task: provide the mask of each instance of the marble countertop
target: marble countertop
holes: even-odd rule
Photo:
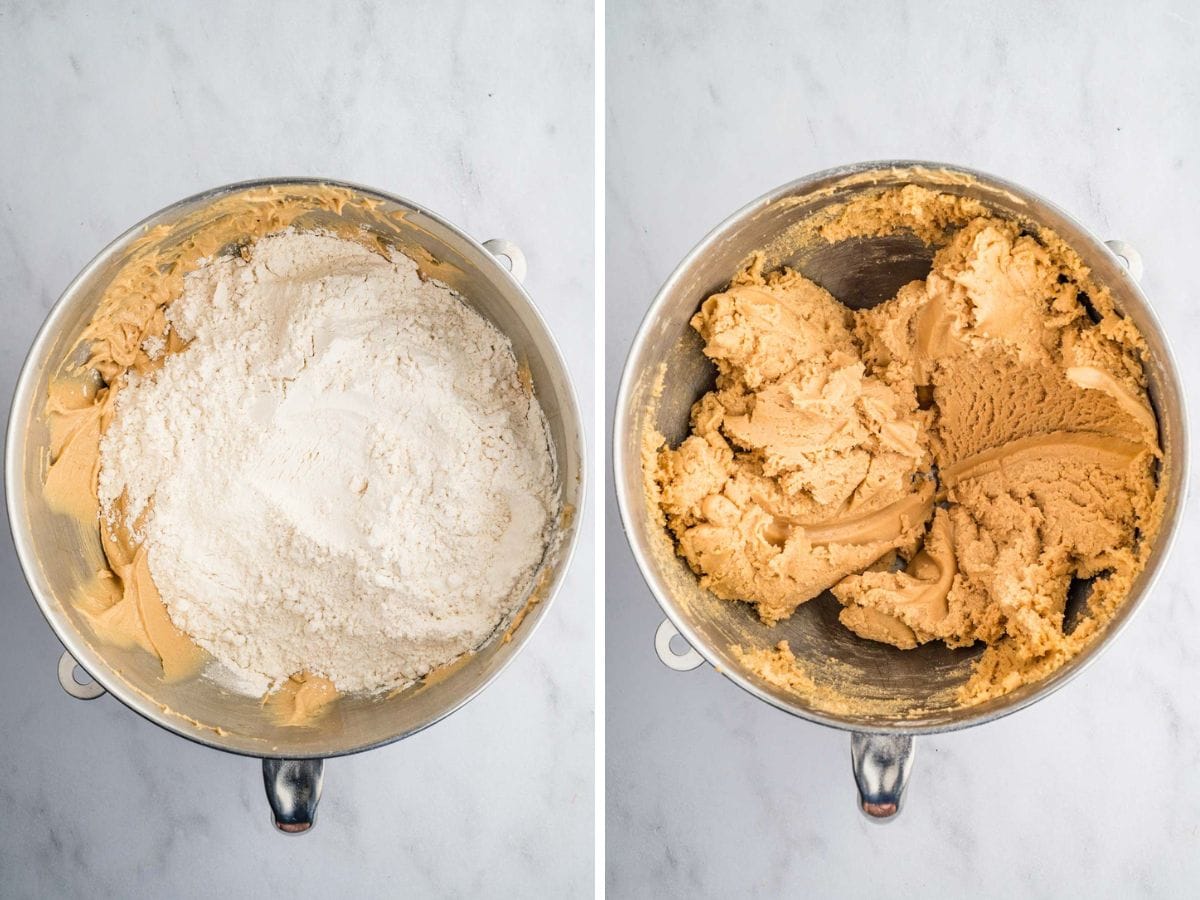
[[[607,4],[607,394],[610,407],[632,334],[659,285],[705,232],[739,207],[777,185],[825,168],[868,159],[916,158],[965,164],[1023,184],[1071,212],[1097,235],[1132,242],[1145,257],[1144,288],[1178,354],[1186,385],[1200,385],[1200,308],[1195,301],[1196,211],[1200,206],[1200,53],[1197,11],[1190,4],[752,4],[651,4],[614,0]],[[671,672],[656,660],[651,641],[662,615],[631,561],[611,491],[606,498],[607,648],[607,881],[611,897],[806,896],[1171,897],[1193,894],[1200,879],[1200,651],[1200,598],[1190,566],[1200,527],[1193,503],[1159,584],[1129,628],[1084,675],[1033,708],[974,730],[920,739],[906,807],[897,821],[880,828],[856,811],[846,735],[794,719],[752,698],[706,666],[690,673]],[[1195,423],[1200,390],[1188,398]]]
[[[376,186],[425,204],[479,239],[516,240],[529,258],[528,290],[550,324],[571,367],[586,424],[593,421],[592,329],[593,257],[593,11],[587,0],[484,7],[463,1],[393,4],[314,2],[188,5],[142,4],[0,4],[0,168],[5,173],[0,220],[0,286],[5,320],[0,332],[0,388],[4,415],[24,353],[53,302],[75,273],[112,238],[144,216],[182,197],[222,183],[270,175],[324,175]],[[23,580],[7,534],[0,541],[0,577],[5,613],[0,633],[0,810],[0,894],[6,896],[245,896],[286,891],[289,896],[591,896],[593,880],[593,564],[588,516],[570,575],[535,638],[503,676],[463,710],[413,738],[373,752],[328,762],[318,825],[310,836],[293,839],[272,832],[258,762],[204,749],[163,732],[107,697],[86,704],[69,698],[55,682],[60,645],[44,622]]]

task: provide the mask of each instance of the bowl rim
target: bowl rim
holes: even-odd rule
[[[1107,625],[1099,640],[1087,647],[1076,664],[1063,666],[1029,686],[1031,691],[1007,703],[995,703],[1022,692],[1013,692],[974,707],[964,707],[962,717],[928,724],[918,718],[908,720],[896,719],[877,724],[791,704],[764,689],[750,677],[723,664],[714,651],[671,600],[644,548],[637,543],[636,507],[623,478],[628,456],[624,448],[633,390],[642,373],[634,367],[670,295],[694,264],[748,215],[788,197],[800,195],[825,185],[877,171],[882,175],[894,171],[939,172],[966,177],[1009,194],[1022,202],[1039,204],[1060,217],[1093,244],[1093,249],[1121,263],[1114,251],[1075,218],[1039,194],[998,176],[961,165],[924,160],[868,160],[822,170],[782,184],[740,207],[705,234],[680,261],[660,287],[642,319],[627,352],[614,405],[614,422],[611,444],[611,469],[622,530],[640,575],[664,614],[688,644],[712,667],[748,694],[792,715],[837,730],[868,734],[927,734],[944,733],[995,721],[1025,708],[1057,691],[1089,667],[1126,627],[1154,589],[1176,541],[1189,490],[1188,411],[1175,353],[1155,311],[1136,280],[1128,276],[1129,286],[1142,302],[1149,322],[1166,351],[1158,361],[1181,399],[1178,434],[1174,434],[1180,491],[1175,514],[1158,537],[1159,545],[1145,569],[1146,579],[1140,593],[1124,602],[1125,612]]]
[[[482,243],[427,207],[392,193],[345,180],[315,176],[282,176],[250,179],[221,185],[179,199],[140,220],[106,244],[68,283],[46,315],[28,349],[15,382],[5,434],[4,479],[10,533],[23,576],[52,632],[80,667],[109,694],[144,719],[189,741],[234,755],[262,759],[318,759],[347,756],[384,746],[414,735],[459,710],[490,686],[520,653],[541,624],[564,583],[576,552],[581,527],[566,528],[565,542],[548,589],[511,639],[512,649],[477,686],[417,726],[375,741],[327,752],[283,752],[264,746],[262,751],[223,744],[221,735],[207,727],[195,727],[167,713],[158,704],[117,676],[103,658],[65,618],[61,619],[36,587],[30,573],[37,566],[34,542],[16,506],[25,500],[23,446],[24,430],[17,417],[27,420],[34,407],[34,388],[39,375],[32,362],[43,356],[69,306],[67,302],[83,282],[129,242],[183,207],[254,189],[274,187],[331,187],[345,189],[367,198],[395,204],[434,221],[477,252],[484,261],[506,277],[545,336],[548,352],[545,362],[559,371],[563,388],[562,413],[575,446],[562,449],[577,456],[579,471],[575,486],[562,485],[564,502],[571,493],[576,498],[574,520],[580,522],[587,500],[587,464],[585,432],[574,382],[553,332],[522,283]],[[498,630],[487,643],[500,639]]]

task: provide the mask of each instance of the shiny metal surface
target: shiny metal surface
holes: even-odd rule
[[[1124,627],[1148,595],[1173,538],[1184,499],[1188,459],[1182,386],[1166,339],[1146,298],[1113,252],[1062,211],[1020,187],[982,173],[932,162],[867,163],[820,173],[784,186],[745,206],[706,236],[668,278],[645,316],[631,348],[616,401],[613,447],[614,480],[625,533],[645,580],[670,621],[689,644],[722,673],[751,694],[787,712],[820,724],[865,734],[915,734],[947,731],[994,720],[1048,695],[1083,670]],[[828,593],[805,604],[768,634],[748,605],[721,601],[703,591],[648,513],[640,462],[643,425],[655,428],[674,445],[687,434],[689,406],[713,385],[714,372],[688,322],[704,298],[725,286],[752,252],[767,248],[767,267],[789,264],[855,307],[869,306],[891,297],[900,286],[927,273],[933,252],[911,236],[898,235],[789,249],[780,239],[793,225],[827,205],[844,201],[858,192],[912,183],[975,197],[1002,214],[1052,228],[1080,254],[1097,280],[1109,286],[1120,309],[1138,326],[1150,347],[1147,372],[1165,453],[1166,512],[1149,565],[1136,580],[1130,596],[1098,640],[1046,679],[985,703],[963,709],[953,704],[953,689],[966,680],[979,649],[952,650],[934,643],[909,652],[858,638],[838,623],[839,604]],[[759,634],[758,647],[785,638],[819,685],[825,671],[836,669],[839,680],[828,687],[852,682],[863,697],[903,701],[917,712],[909,716],[869,716],[825,711],[750,674],[730,650],[730,644],[745,641],[747,634]],[[657,372],[667,366],[660,399],[653,403]]]
[[[271,808],[275,828],[281,833],[296,835],[308,833],[315,824],[316,812],[323,788],[324,761],[320,759],[284,760],[267,758],[262,761],[264,785]]]
[[[656,653],[663,664],[676,671],[690,671],[704,664],[705,660],[695,649],[686,644],[677,630],[670,620],[666,619],[660,625],[656,631],[654,642]],[[677,637],[687,648],[682,652],[678,653],[673,650],[671,644]]]
[[[574,549],[579,515],[571,516],[542,565],[549,570],[541,595],[509,642],[495,639],[450,674],[391,696],[348,695],[337,700],[328,714],[310,726],[286,726],[274,720],[258,699],[233,693],[204,675],[165,684],[157,660],[140,649],[124,649],[100,643],[71,602],[72,594],[89,575],[81,549],[99,538],[47,509],[42,494],[48,435],[43,413],[48,381],[89,320],[105,286],[122,265],[132,242],[152,227],[173,224],[220,198],[245,189],[276,185],[301,194],[307,186],[334,184],[349,188],[384,212],[395,213],[386,228],[351,202],[336,215],[326,210],[300,220],[299,227],[320,227],[335,218],[367,227],[403,250],[427,252],[456,271],[443,279],[511,339],[519,359],[526,361],[555,444],[563,502],[578,511],[582,505],[584,468],[581,421],[566,367],[546,325],[518,281],[485,248],[436,215],[404,199],[367,188],[316,179],[275,179],[225,186],[176,203],[135,226],[103,250],[69,285],[36,337],[17,384],[7,434],[5,469],[9,516],[15,546],[29,585],[46,618],[70,655],[108,692],[142,716],[184,737],[226,751],[263,758],[316,759],[361,751],[397,740],[431,725],[475,696],[519,653],[548,611]],[[525,259],[512,244],[514,271]]]
[[[74,698],[84,700],[96,699],[106,693],[105,688],[93,679],[85,683],[81,683],[76,680],[75,673],[76,669],[83,671],[69,651],[64,651],[59,660],[58,669],[58,677],[60,684],[66,693]]]
[[[1140,283],[1144,273],[1144,264],[1140,253],[1131,243],[1121,240],[1105,240],[1105,245],[1115,254],[1122,259],[1127,270],[1134,281]]]
[[[518,245],[511,241],[500,239],[492,239],[483,242],[482,246],[494,255],[508,260],[508,271],[518,283],[523,283],[527,273],[527,263],[525,255]]]
[[[856,733],[851,735],[851,764],[858,792],[860,810],[873,822],[887,822],[900,812],[915,752],[914,737],[909,734],[868,734]]]

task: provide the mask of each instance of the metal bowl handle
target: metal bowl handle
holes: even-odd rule
[[[899,813],[915,753],[915,747],[912,735],[852,733],[851,738],[851,761],[859,797],[860,810],[872,821],[887,823]]]
[[[58,678],[61,686],[69,695],[77,699],[86,700],[96,699],[106,693],[106,689],[93,679],[85,683],[77,681],[74,674],[76,669],[89,675],[77,662],[69,651],[64,651],[60,658],[58,665]]]
[[[315,823],[315,815],[323,787],[323,759],[288,760],[284,759],[262,759],[264,785],[273,815],[273,824],[279,832],[292,835],[308,833]]]
[[[500,239],[492,239],[483,242],[483,246],[495,256],[506,258],[509,264],[506,268],[517,282],[523,284],[527,273],[527,264],[525,255],[518,245],[511,241]]]
[[[1142,256],[1131,243],[1121,240],[1106,240],[1105,244],[1114,254],[1120,258],[1133,281],[1140,282],[1144,273],[1144,266]]]
[[[682,653],[676,653],[671,646],[672,638],[679,637],[684,640],[670,620],[666,619],[660,625],[656,631],[655,638],[655,650],[661,662],[668,667],[676,671],[691,671],[704,663],[704,658],[692,647],[688,645],[686,651]]]

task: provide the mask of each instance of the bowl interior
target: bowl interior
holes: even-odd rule
[[[721,671],[752,693],[790,712],[831,725],[859,730],[927,731],[958,727],[1008,712],[1053,689],[1079,670],[1128,618],[1147,589],[1173,531],[1183,493],[1185,459],[1183,409],[1179,387],[1161,331],[1138,288],[1112,253],[1061,212],[1015,187],[975,173],[909,164],[884,165],[832,172],[785,187],[741,211],[709,235],[676,270],[652,308],[630,356],[618,409],[617,476],[628,536],[652,591],[684,637]],[[861,192],[913,183],[979,198],[1001,215],[1051,227],[1079,253],[1097,280],[1109,286],[1120,309],[1138,325],[1150,345],[1150,393],[1159,418],[1166,461],[1167,509],[1150,564],[1138,577],[1131,595],[1100,639],[1044,681],[970,708],[958,707],[953,691],[966,680],[982,648],[951,650],[936,642],[908,652],[859,638],[838,623],[839,604],[829,592],[801,606],[791,618],[770,629],[762,625],[748,604],[721,601],[699,587],[698,580],[675,551],[666,530],[654,520],[644,490],[640,455],[645,434],[652,428],[674,446],[687,435],[690,406],[714,385],[715,368],[702,354],[702,341],[687,323],[705,297],[724,287],[753,252],[765,249],[767,267],[790,265],[853,307],[872,306],[894,295],[899,286],[928,274],[934,251],[910,234],[801,245],[787,240],[807,217]],[[747,671],[729,646],[768,647],[785,639],[819,689],[853,698],[861,714],[849,714],[773,686]]]
[[[76,278],[52,313],[32,349],[17,390],[9,427],[7,477],[14,537],[28,580],[52,626],[79,663],[128,706],[182,735],[227,750],[259,756],[322,757],[368,748],[415,732],[451,712],[483,688],[519,650],[543,616],[568,562],[577,526],[567,515],[535,581],[540,599],[507,641],[493,640],[476,653],[424,682],[391,696],[347,695],[335,702],[328,714],[308,726],[282,726],[258,700],[230,691],[204,673],[173,683],[164,682],[157,660],[145,651],[102,644],[70,600],[101,559],[97,532],[48,509],[41,494],[48,458],[48,432],[43,411],[48,384],[90,319],[107,284],[129,260],[140,238],[162,225],[154,240],[176,241],[212,224],[208,211],[264,184],[222,188],[169,207],[116,240]],[[526,361],[553,437],[564,505],[579,508],[582,472],[580,423],[568,377],[552,339],[525,294],[488,252],[437,217],[403,200],[342,184],[352,198],[337,210],[315,209],[296,220],[298,229],[365,229],[424,263],[423,269],[448,284],[511,339],[519,360]],[[274,181],[270,185],[299,198],[325,190],[330,182]]]

